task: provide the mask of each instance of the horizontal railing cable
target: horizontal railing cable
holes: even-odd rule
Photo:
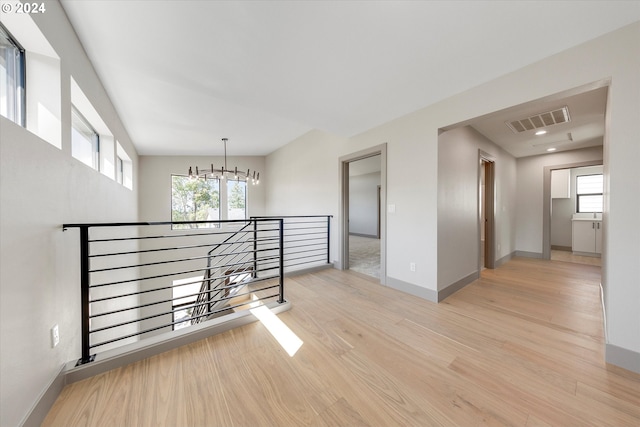
[[[284,304],[284,275],[287,268],[297,269],[329,263],[331,216],[298,216],[253,217],[249,219],[224,221],[219,220],[113,223],[63,224],[63,230],[78,229],[80,234],[81,356],[78,365],[94,360],[93,351],[101,352],[195,324],[239,310],[266,304],[269,300]]]
[[[160,291],[174,288],[180,285],[175,285],[172,287],[166,287],[133,293],[119,295],[89,300],[90,303],[95,303],[133,296],[139,294]],[[130,307],[109,312],[94,314],[90,315],[90,318],[93,318],[125,311],[142,308],[159,303],[165,303],[173,300],[171,299],[165,299],[152,303]],[[181,295],[181,299],[208,293],[209,291],[202,291],[196,293]],[[261,277],[251,281],[254,283],[275,278],[278,276],[271,276],[269,277]],[[239,285],[233,284],[231,285],[218,287],[217,290],[233,289]],[[230,274],[209,279],[210,280],[214,280],[220,278],[227,278],[238,274],[234,274]],[[275,269],[277,267],[272,267],[270,268],[263,268],[258,271],[260,272],[267,272]],[[201,283],[202,279],[196,282],[192,282],[189,284],[197,283]]]
[[[134,323],[152,319],[161,316],[172,313],[174,311],[170,309],[170,311],[158,313],[144,317],[139,318],[134,320],[112,324],[106,327],[93,329],[91,333],[96,333],[105,330],[119,327]],[[253,294],[253,292],[247,292],[242,294],[238,294],[231,297],[227,297],[221,298],[217,301],[224,301],[236,298]],[[123,309],[109,313],[105,313],[102,315],[114,314],[122,312],[129,309]],[[199,304],[195,303],[187,307],[192,308],[201,305],[206,305],[207,303]],[[150,306],[154,304],[159,304],[168,301],[160,301],[150,304],[144,306],[146,307]],[[274,288],[279,285],[274,285],[269,287],[261,289],[261,291]],[[95,318],[101,315],[94,315],[89,318]]]
[[[137,264],[128,265],[113,267],[99,269],[89,270],[89,273],[93,273],[100,272],[117,270],[130,268],[145,267],[149,266],[183,262],[195,261],[203,259],[209,259],[213,257],[217,257],[238,254],[245,254],[254,253],[257,251],[251,250],[240,252],[235,252],[225,253],[217,255],[208,255],[186,258],[177,259],[171,260]]]
[[[91,288],[95,288],[113,285],[120,284],[129,283],[137,281],[141,281],[160,278],[186,274],[190,273],[194,273],[206,271],[209,268],[201,268],[197,269],[185,270],[177,272],[143,277],[126,280],[117,281],[113,282],[102,283],[88,286]],[[274,255],[269,257],[258,258],[258,261],[273,259],[277,259],[278,257]]]
[[[147,253],[168,251],[175,250],[194,249],[199,248],[210,248],[212,244],[208,244],[192,245],[187,246],[173,247],[159,248],[125,252],[107,253],[90,255],[90,258],[94,258],[110,256],[127,255]],[[278,241],[277,237],[270,237],[268,238],[261,238],[256,240],[257,242],[268,241]],[[218,245],[230,245],[234,244],[234,242],[222,242]],[[247,242],[253,242],[253,240],[247,240]]]

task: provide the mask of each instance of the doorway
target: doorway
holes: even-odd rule
[[[478,272],[486,268],[492,269],[495,268],[495,165],[495,158],[479,149],[478,192],[479,250]]]
[[[574,247],[574,218],[594,218],[594,224],[585,223],[586,226],[593,225],[594,230],[602,231],[602,207],[593,211],[585,212],[579,208],[578,197],[576,183],[579,176],[594,176],[603,174],[603,162],[598,160],[546,166],[544,170],[543,192],[544,196],[543,243],[543,259],[589,265],[601,266],[601,249],[596,249],[595,243],[593,250]],[[600,202],[602,205],[603,188],[600,188],[599,193]],[[582,225],[578,221],[577,226]],[[593,194],[588,197],[597,196]]]
[[[340,158],[340,181],[341,185],[340,258],[341,263],[340,268],[345,270],[349,269],[375,278],[383,285],[386,281],[386,216],[384,207],[386,203],[386,144],[347,155]]]

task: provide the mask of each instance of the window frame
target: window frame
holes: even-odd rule
[[[174,192],[174,177],[177,177],[189,179],[193,179],[186,175],[180,174],[171,174],[171,195],[170,214],[171,222],[175,221],[174,218],[173,202]],[[208,180],[217,181],[218,185],[218,220],[214,219],[210,221],[217,221],[221,220],[222,212],[222,203],[221,184],[222,180],[215,178],[205,178]],[[171,227],[173,229],[198,229],[215,228],[219,228],[219,224],[215,223],[211,223],[207,224],[200,224],[195,227],[186,227],[172,224]],[[198,219],[194,219],[195,222]]]
[[[76,159],[97,171],[100,171],[100,135],[92,125],[79,110],[79,109],[72,104],[71,107],[72,111],[71,116],[71,125],[72,131],[71,146],[72,156]],[[73,156],[74,145],[73,130],[81,134],[89,134],[92,136],[90,141],[91,147],[91,154],[92,164],[90,165],[74,155]],[[88,129],[84,132],[76,126],[76,118],[80,123],[80,124]]]
[[[249,186],[247,182],[240,180],[216,177],[214,178],[206,178],[208,181],[209,179],[218,181],[218,193],[219,199],[218,218],[210,221],[227,221],[232,220],[239,221],[246,220],[249,216],[248,212],[249,196]],[[229,217],[229,200],[231,193],[229,186],[234,183],[238,182],[244,185],[244,214],[243,218],[231,219]],[[173,177],[180,177],[188,179],[205,179],[203,178],[189,178],[189,175],[171,173],[171,196],[170,215],[171,221],[175,221],[173,213]],[[198,227],[183,228],[178,225],[172,225],[171,229],[188,229],[211,228],[220,228],[220,223],[212,223],[210,224],[202,224]],[[229,223],[227,227],[236,227],[237,223]]]
[[[0,33],[4,33],[4,34],[9,42],[18,52],[17,66],[12,70],[15,71],[16,67],[18,70],[14,78],[16,82],[14,86],[14,110],[13,117],[3,116],[22,127],[26,128],[26,100],[27,96],[26,91],[26,52],[22,45],[18,42],[8,29],[0,22]],[[7,68],[7,72],[9,75],[9,71]]]
[[[120,184],[120,185],[124,185],[124,161],[121,157],[117,155],[116,158],[116,182]]]
[[[603,181],[603,188],[604,186],[604,177],[602,173],[597,173],[593,174],[577,175],[576,178],[576,213],[603,213],[603,192],[591,193],[579,193],[579,182],[580,178],[584,177],[595,176],[601,176]],[[591,210],[585,211],[581,210],[580,198],[584,196],[589,197],[595,196],[599,196],[601,199],[601,209],[598,211]]]
[[[229,186],[233,184],[233,185],[241,183],[244,185],[244,198],[243,202],[244,206],[244,215],[242,219],[247,219],[247,212],[248,190],[248,186],[246,181],[234,180],[226,180],[226,193],[225,197],[226,203],[225,209],[226,217],[225,219],[229,220],[230,206],[230,199],[233,191],[229,189]],[[240,219],[239,217],[235,219]]]
[[[172,280],[172,330],[178,330],[187,327],[191,324],[191,319],[178,322],[179,318],[178,317],[181,311],[185,311],[187,315],[187,318],[192,318],[194,310],[198,300],[198,296],[188,292],[199,293],[202,287],[203,277],[198,276],[181,279]],[[176,288],[184,286],[189,286],[193,285],[193,291],[187,291],[187,296],[176,297]],[[184,301],[177,304],[174,302],[183,300]]]

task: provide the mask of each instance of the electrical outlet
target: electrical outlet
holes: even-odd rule
[[[55,348],[59,343],[60,338],[58,325],[56,323],[51,329],[51,342],[52,348]]]
[[[412,262],[410,264],[410,270],[411,272],[415,272],[416,270],[416,263]]]

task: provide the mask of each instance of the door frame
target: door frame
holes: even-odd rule
[[[383,143],[375,146],[339,157],[339,168],[340,202],[339,211],[340,215],[339,226],[339,269],[346,270],[349,268],[349,163],[378,155],[380,155],[381,169],[380,194],[380,206],[386,206],[387,155],[387,143]],[[380,209],[380,284],[386,284],[386,209]]]
[[[551,259],[551,218],[552,214],[551,193],[551,170],[569,169],[592,166],[604,166],[604,160],[591,160],[587,161],[555,165],[549,166],[545,166],[543,172],[543,248],[542,259],[549,260]]]
[[[482,271],[482,267],[494,270],[496,261],[495,244],[495,213],[496,209],[495,196],[495,188],[496,184],[495,173],[496,158],[480,149],[478,151],[478,169],[477,173],[478,193],[477,199],[478,225],[477,237],[478,245],[478,272]],[[485,191],[483,194],[485,209],[485,221],[482,220],[480,194],[482,182],[481,178],[482,170],[484,168]],[[482,256],[481,235],[483,226],[485,228],[484,257],[484,265],[482,265]]]

